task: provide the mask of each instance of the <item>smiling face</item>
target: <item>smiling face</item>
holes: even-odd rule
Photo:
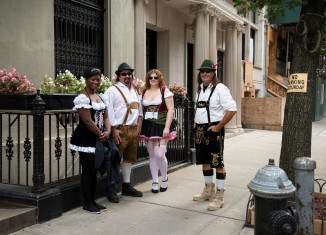
[[[159,84],[159,78],[157,74],[155,73],[153,73],[148,77],[150,85],[153,86],[158,86]]]
[[[130,88],[132,83],[133,75],[131,71],[129,70],[122,70],[120,73],[119,77],[119,81],[125,85]]]
[[[214,70],[200,70],[200,75],[201,81],[202,81],[204,86],[208,86],[212,81],[214,77]]]
[[[161,88],[162,87],[165,85],[163,76],[161,72],[157,69],[152,69],[147,72],[145,80],[145,87],[146,89],[150,89],[153,86],[157,86]]]
[[[99,87],[101,82],[101,78],[100,75],[94,75],[90,77],[85,79],[85,82],[88,89],[89,87],[89,89],[94,91]]]

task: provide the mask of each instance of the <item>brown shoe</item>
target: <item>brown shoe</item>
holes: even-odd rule
[[[197,195],[194,195],[193,198],[194,201],[201,201],[212,200],[213,197],[215,193],[215,184],[213,183],[208,183],[210,184],[206,184],[204,188],[202,193]]]
[[[211,203],[209,204],[207,209],[210,211],[214,211],[218,210],[223,207],[224,203],[223,194],[224,194],[224,190],[217,190]]]

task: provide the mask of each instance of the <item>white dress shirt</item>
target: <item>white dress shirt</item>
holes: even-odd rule
[[[237,111],[237,107],[236,103],[232,97],[228,88],[222,83],[218,83],[210,99],[209,106],[210,118],[210,122],[217,122],[222,120],[224,116],[226,111]],[[195,117],[195,123],[202,124],[208,123],[207,109],[204,107],[202,108],[196,108]],[[204,92],[203,88],[203,84],[201,84],[201,90],[198,98],[198,92],[196,97],[196,101],[207,101],[210,95],[213,86],[210,84]]]
[[[116,87],[112,86],[105,91],[104,95],[108,97],[108,101],[107,103],[110,121],[111,125],[116,127],[123,124],[124,119],[127,111],[127,107],[124,99],[121,94]],[[126,121],[125,125],[132,126],[137,126],[138,117],[142,115],[142,108],[140,100],[140,96],[133,87],[129,91],[129,88],[119,81],[116,85],[122,92],[127,100],[128,103],[136,102],[140,105],[138,109],[131,109],[131,114],[130,112]]]

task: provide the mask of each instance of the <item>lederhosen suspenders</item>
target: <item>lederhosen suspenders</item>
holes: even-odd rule
[[[125,125],[127,121],[127,119],[129,115],[132,112],[131,109],[135,109],[137,108],[138,110],[138,107],[134,107],[133,104],[137,102],[133,102],[130,104],[128,103],[126,98],[122,91],[115,85],[114,86],[119,92],[123,98],[127,108],[127,110],[124,118],[123,125]],[[136,90],[135,92],[137,93]]]
[[[216,87],[216,86],[215,84],[212,88],[211,92],[208,99],[205,104],[207,112],[208,122],[209,126],[211,124],[210,117],[209,105],[210,99]],[[196,103],[196,110],[198,106],[198,104],[199,103],[198,101],[200,94],[201,89],[198,93],[198,95]],[[202,103],[205,101],[199,101],[202,102]]]

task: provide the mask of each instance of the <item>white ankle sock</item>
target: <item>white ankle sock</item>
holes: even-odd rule
[[[225,180],[217,179],[216,182],[216,188],[219,190],[225,190]]]
[[[205,182],[205,184],[213,183],[213,175],[211,176],[204,176]]]

